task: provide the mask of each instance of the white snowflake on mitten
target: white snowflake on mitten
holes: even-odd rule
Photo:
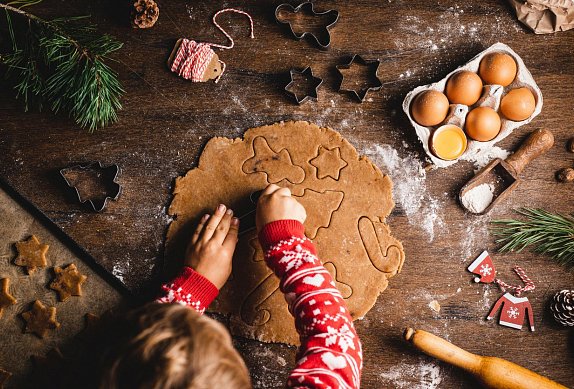
[[[514,319],[518,317],[519,316],[519,312],[518,308],[514,307],[512,307],[507,310],[507,314],[508,314],[510,318]]]
[[[492,271],[492,268],[487,264],[483,264],[482,266],[481,264],[480,271],[479,269],[480,274],[485,275],[490,275]]]

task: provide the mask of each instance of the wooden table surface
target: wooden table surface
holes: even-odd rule
[[[91,14],[102,30],[118,37],[124,44],[113,64],[126,90],[118,122],[91,135],[63,116],[23,111],[5,83],[0,94],[0,175],[39,207],[102,264],[137,294],[150,290],[162,268],[163,241],[169,218],[166,214],[174,179],[196,165],[201,149],[212,136],[239,137],[248,128],[284,120],[306,120],[338,130],[362,153],[389,145],[406,161],[425,163],[422,148],[401,108],[402,99],[412,88],[438,80],[493,43],[501,41],[513,48],[524,60],[544,94],[542,114],[498,145],[510,151],[533,129],[544,127],[555,133],[556,146],[525,170],[522,183],[506,202],[482,218],[465,214],[454,199],[460,186],[473,175],[474,167],[466,162],[427,173],[421,180],[423,199],[416,213],[399,201],[388,222],[395,236],[402,240],[407,255],[404,268],[357,327],[365,348],[363,387],[434,388],[473,387],[474,381],[460,371],[421,355],[401,340],[402,329],[408,325],[434,332],[472,351],[506,358],[574,387],[574,334],[556,325],[547,312],[548,300],[557,290],[574,287],[574,276],[545,257],[529,252],[493,256],[501,277],[515,283],[512,265],[521,264],[536,282],[537,289],[528,295],[534,308],[536,332],[514,330],[483,319],[501,293],[494,285],[474,284],[465,266],[484,249],[495,251],[496,245],[488,230],[489,219],[513,215],[513,207],[529,206],[567,213],[573,212],[574,186],[554,181],[554,171],[573,164],[574,156],[565,149],[565,143],[574,133],[572,99],[574,87],[574,31],[537,37],[520,24],[504,1],[315,1],[317,10],[337,9],[341,15],[329,50],[321,51],[307,41],[297,41],[273,19],[278,1],[162,1],[158,25],[149,30],[131,30],[115,1],[47,0],[29,10],[45,17]],[[191,84],[169,72],[164,63],[176,40],[181,37],[213,42],[224,41],[211,23],[211,16],[219,9],[232,6],[250,12],[254,19],[256,40],[248,39],[246,21],[240,16],[224,16],[223,23],[236,39],[236,47],[219,54],[229,66],[220,83]],[[123,192],[118,202],[111,202],[104,213],[91,213],[74,201],[57,171],[73,163],[95,160],[121,165]],[[236,339],[250,366],[255,387],[280,387],[293,363],[295,348]],[[355,53],[382,61],[378,74],[384,85],[380,92],[371,92],[363,104],[337,92],[338,76],[334,66],[345,62]],[[317,102],[297,106],[283,91],[290,69],[309,66],[324,80]],[[398,183],[402,177],[397,171],[387,171],[384,158],[374,153],[374,161]],[[443,309],[437,314],[427,304],[436,299]]]

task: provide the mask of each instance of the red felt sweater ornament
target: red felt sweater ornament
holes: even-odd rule
[[[535,286],[533,282],[519,266],[515,266],[514,270],[524,283],[524,286],[517,286],[511,285],[497,278],[494,263],[489,253],[485,250],[468,266],[468,270],[477,275],[474,279],[475,282],[488,283],[497,283],[504,292],[508,289],[513,290],[514,295],[510,293],[506,293],[498,299],[488,315],[486,320],[492,320],[500,308],[502,307],[499,324],[517,329],[521,329],[527,313],[531,331],[534,331],[534,324],[532,308],[526,297],[520,297],[523,292],[534,290]]]

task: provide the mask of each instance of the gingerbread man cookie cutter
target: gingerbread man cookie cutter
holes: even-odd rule
[[[331,39],[330,30],[337,24],[339,17],[339,12],[333,9],[322,12],[315,11],[312,2],[306,1],[295,7],[288,3],[280,4],[275,11],[275,20],[279,23],[288,25],[291,33],[298,41],[308,36],[313,39],[320,48],[324,50],[328,49],[331,43]],[[298,16],[305,16],[330,18],[329,20],[323,28],[322,34],[314,32],[308,31],[297,32],[294,28],[294,22],[288,18],[285,17],[285,12]]]

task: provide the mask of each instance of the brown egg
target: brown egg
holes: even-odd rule
[[[482,93],[483,85],[481,78],[476,73],[469,71],[459,71],[450,77],[446,85],[446,95],[451,103],[456,104],[463,104],[469,106],[477,102]]]
[[[534,96],[528,88],[523,87],[510,90],[502,99],[501,104],[501,113],[507,118],[513,121],[520,121],[525,120],[531,116],[535,109],[536,103]]]
[[[494,52],[484,56],[480,63],[479,70],[479,74],[485,84],[495,84],[505,86],[507,86],[512,83],[516,76],[517,72],[517,65],[514,59],[508,54],[500,52]]]
[[[497,112],[489,107],[478,107],[469,112],[466,118],[466,133],[471,138],[478,141],[489,141],[495,138],[501,130],[501,121]]]
[[[415,121],[422,126],[434,126],[440,124],[446,117],[449,107],[449,102],[447,98],[443,93],[433,90],[428,90],[422,92],[416,96],[411,105],[411,113]]]

